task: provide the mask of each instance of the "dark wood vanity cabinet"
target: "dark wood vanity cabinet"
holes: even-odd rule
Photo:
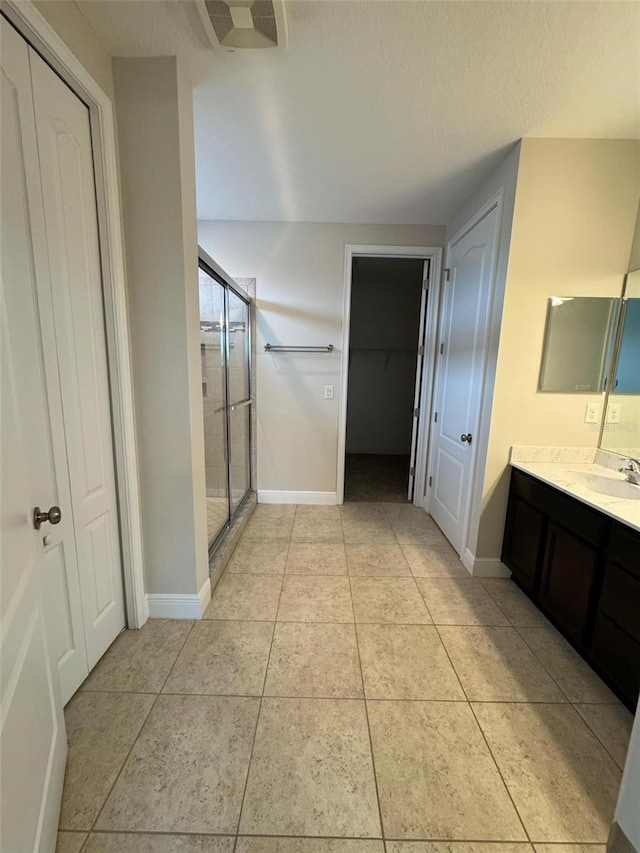
[[[508,565],[517,577],[519,584],[527,590],[533,592],[539,581],[541,552],[545,536],[547,519],[541,512],[513,494],[509,501],[505,531],[504,550],[509,556]]]
[[[554,621],[563,628],[564,633],[579,645],[586,642],[589,629],[589,618],[593,595],[599,580],[599,572],[603,559],[600,551],[555,522],[549,522],[547,530],[546,545],[538,594],[545,610],[554,617]]]
[[[518,584],[609,684],[626,704],[634,711],[640,688],[640,534],[576,500],[514,468],[512,474],[502,558]]]

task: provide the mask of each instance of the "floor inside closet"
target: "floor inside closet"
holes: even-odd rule
[[[405,455],[357,454],[348,453],[345,457],[345,488],[344,501],[351,502],[407,503],[410,457]]]
[[[392,503],[349,503],[342,507],[258,506],[201,622],[157,620],[119,637],[65,710],[70,747],[57,850],[66,853],[384,853],[534,853],[566,853],[572,849],[544,844],[605,844],[614,809],[632,718],[626,709],[510,580],[471,579],[433,522],[417,507]]]

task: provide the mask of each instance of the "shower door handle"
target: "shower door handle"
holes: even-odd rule
[[[250,397],[245,399],[229,405],[229,410],[234,411],[237,409],[247,406],[253,403],[253,398]]]

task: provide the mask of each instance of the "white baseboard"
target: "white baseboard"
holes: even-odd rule
[[[258,503],[267,504],[299,504],[322,505],[338,505],[338,497],[336,492],[291,491],[258,490],[257,497]]]
[[[462,562],[465,567],[473,577],[485,577],[508,578],[511,576],[511,572],[505,564],[500,560],[496,558],[476,558],[470,550],[466,549],[462,558]]]
[[[146,595],[149,618],[194,619],[201,619],[211,599],[211,585],[208,577],[197,594],[174,594],[150,593]]]

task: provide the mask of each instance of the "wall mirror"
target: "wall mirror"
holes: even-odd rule
[[[612,380],[610,385],[602,428],[600,446],[604,449],[640,460],[640,270],[631,271],[626,276],[618,338],[616,343],[614,364],[611,374]]]
[[[571,297],[553,296],[549,299],[539,389],[544,392],[591,393],[604,391],[611,372],[621,300],[617,298],[593,297]]]

